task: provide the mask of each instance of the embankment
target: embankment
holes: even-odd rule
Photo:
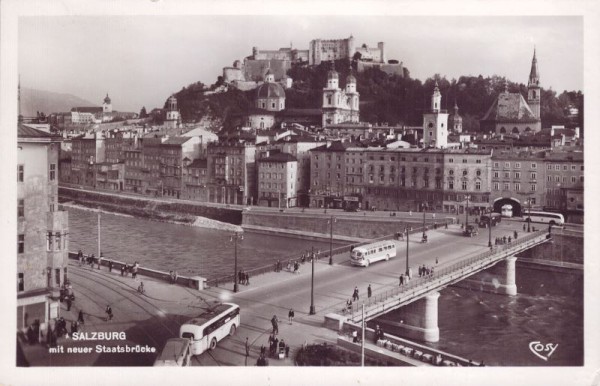
[[[371,239],[393,234],[400,231],[404,231],[406,225],[415,229],[422,226],[422,222],[418,220],[412,221],[391,216],[382,218],[351,215],[347,216],[340,214],[335,214],[333,228],[330,223],[332,216],[325,214],[311,214],[282,212],[255,212],[251,211],[243,211],[242,228],[263,227],[292,231],[309,232],[313,234],[319,234],[329,237],[331,231],[334,237],[339,236],[347,237],[355,240],[360,239]],[[445,221],[452,222],[451,218],[446,219],[439,219],[435,221],[436,226],[443,226]],[[432,220],[428,220],[428,227],[433,228]]]
[[[79,205],[95,208],[99,208],[106,211],[126,214],[138,217],[161,221],[175,222],[199,226],[203,224],[201,220],[198,224],[198,216],[224,223],[240,225],[242,221],[241,209],[205,206],[200,203],[166,201],[141,197],[131,197],[106,193],[94,192],[60,187],[59,192],[59,202],[67,202],[71,201]],[[211,227],[217,223],[210,223]]]

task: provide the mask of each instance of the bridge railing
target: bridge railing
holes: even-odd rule
[[[282,271],[288,271],[287,267],[293,267],[294,262],[300,262],[302,252],[293,255],[289,255],[279,258],[273,258],[269,264],[250,270],[245,271],[252,278],[267,273],[276,271],[276,264],[278,260],[281,261]],[[332,255],[336,255],[345,253],[349,254],[352,246],[356,247],[378,241],[393,239],[399,234],[395,233],[372,239],[368,241],[356,243],[350,243],[346,245],[338,247],[332,249]],[[206,281],[207,285],[211,287],[219,287],[219,285],[229,284],[234,282],[234,275],[230,274],[212,279]],[[315,253],[316,261],[329,257],[329,250],[317,250]],[[418,227],[410,227],[409,231],[409,235],[414,235],[423,232],[423,226]],[[434,222],[437,226],[442,226],[449,221],[445,219]],[[308,251],[305,261],[310,263],[310,257]],[[430,230],[433,225],[429,224],[425,228]]]
[[[389,306],[398,302],[398,296],[402,294],[410,298],[415,296],[419,293],[427,292],[440,286],[444,281],[453,280],[452,275],[457,274],[461,276],[465,273],[464,269],[472,266],[479,261],[483,266],[504,257],[506,251],[511,250],[517,250],[525,244],[530,243],[541,236],[547,234],[547,230],[541,230],[520,237],[516,240],[508,244],[494,246],[490,250],[482,252],[453,264],[438,270],[434,268],[432,274],[420,277],[417,276],[410,279],[408,283],[402,285],[385,291],[373,294],[372,298],[367,298],[365,302],[353,304],[350,317],[354,322],[356,318],[360,319],[362,304],[365,304],[365,316],[366,316],[386,310]]]

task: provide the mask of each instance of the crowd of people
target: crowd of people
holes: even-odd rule
[[[249,278],[249,273],[244,271],[245,270],[239,270],[237,279],[239,284],[246,285],[250,285]]]
[[[432,276],[434,273],[434,267],[428,267],[424,264],[420,266],[419,267],[418,271],[419,277],[425,277]]]

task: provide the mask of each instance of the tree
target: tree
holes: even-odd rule
[[[142,118],[147,118],[148,116],[145,106],[143,106],[141,110],[140,109],[139,117]]]

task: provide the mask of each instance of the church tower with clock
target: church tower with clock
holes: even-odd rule
[[[423,116],[423,146],[428,147],[443,148],[447,147],[448,129],[448,115],[447,111],[441,109],[441,95],[437,81],[436,80],[434,91],[431,100],[431,107]]]

